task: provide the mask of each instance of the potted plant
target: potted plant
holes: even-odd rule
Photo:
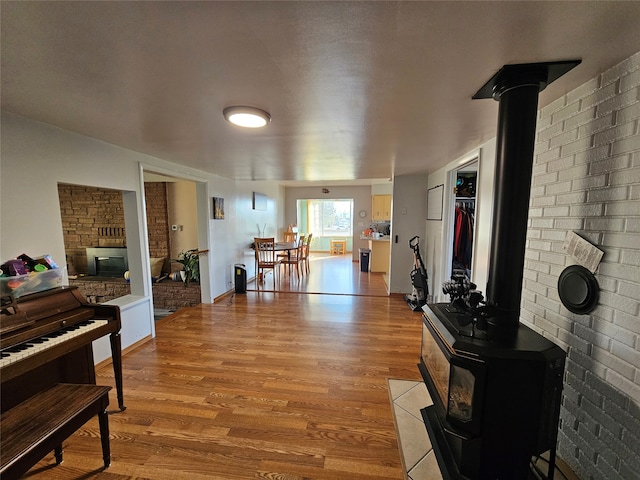
[[[178,255],[177,261],[183,265],[183,273],[181,272],[182,278],[186,286],[191,281],[199,282],[200,278],[199,267],[199,256],[204,253],[208,252],[208,250],[202,250],[193,249],[181,252]]]

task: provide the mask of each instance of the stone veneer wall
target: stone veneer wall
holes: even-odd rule
[[[105,237],[100,234],[100,227],[112,227],[124,231],[124,209],[121,191],[94,187],[60,184],[58,187],[66,253],[79,273],[86,273],[87,269],[85,248],[100,246],[106,242],[126,246],[126,235]],[[147,215],[148,237],[150,257],[168,258],[170,250],[170,238],[168,221],[167,186],[166,182],[146,182],[145,187],[145,198]],[[186,288],[183,283],[165,280],[152,286],[155,308],[175,310],[181,307],[197,305],[200,301],[200,286],[195,283]],[[80,278],[70,280],[70,285],[78,285],[85,297],[92,303],[101,303],[130,293],[130,285],[123,279],[111,279],[89,280]]]
[[[59,184],[58,189],[65,249],[71,273],[73,270],[72,265],[78,273],[87,273],[86,247],[101,247],[103,242],[109,242],[113,246],[126,246],[126,238],[124,230],[124,212],[122,192],[117,190],[66,184]],[[101,228],[115,229],[115,234],[108,236],[101,235]],[[61,260],[57,260],[61,264],[65,263]]]
[[[539,116],[523,288],[521,320],[562,346],[568,354],[563,396],[559,437],[559,454],[581,478],[591,480],[637,479],[640,471],[640,120],[640,52],[542,109]],[[557,290],[557,279],[566,266],[577,263],[562,249],[566,234],[572,230],[605,252],[596,274],[601,289],[598,307],[588,315],[572,314],[561,305]]]
[[[87,273],[87,265],[85,248],[101,246],[126,246],[124,211],[122,192],[117,190],[65,184],[59,184],[58,188],[66,255],[78,273]],[[165,182],[147,182],[145,186],[145,193],[150,257],[168,258],[170,250],[167,199],[167,187]],[[101,232],[100,227],[122,230],[122,235],[104,236]]]
[[[145,182],[145,197],[147,220],[148,237],[150,257],[167,258],[170,256],[170,240],[167,199],[167,182]]]
[[[154,308],[174,311],[183,307],[199,305],[201,299],[201,292],[199,284],[191,283],[186,287],[183,282],[175,282],[167,279],[152,285],[152,291],[154,303]],[[80,278],[68,280],[70,284],[78,287],[89,303],[102,303],[126,295],[130,294],[130,284],[123,279],[89,280]]]

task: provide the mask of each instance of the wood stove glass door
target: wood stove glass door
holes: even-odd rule
[[[475,378],[471,371],[466,369],[452,364],[451,369],[448,408],[448,412],[450,416],[462,422],[469,422],[473,417],[473,399],[475,388]]]
[[[427,370],[432,383],[436,390],[443,409],[446,409],[448,398],[448,393],[450,369],[449,358],[442,350],[440,346],[435,340],[426,323],[429,321],[424,319],[422,329],[421,360]],[[434,398],[434,401],[438,400]]]
[[[447,411],[447,420],[451,425],[459,428],[470,434],[480,435],[482,428],[482,419],[484,406],[486,367],[482,360],[459,355],[453,355],[450,360],[450,368]]]

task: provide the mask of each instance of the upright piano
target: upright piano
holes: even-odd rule
[[[94,340],[109,334],[119,409],[124,410],[122,378],[121,345],[120,333],[121,323],[119,307],[115,306],[88,303],[75,286],[56,288],[28,295],[15,299],[11,296],[2,297],[0,309],[0,390],[1,412],[5,411],[41,391],[58,383],[96,383],[92,344]]]

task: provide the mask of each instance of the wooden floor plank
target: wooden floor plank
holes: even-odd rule
[[[402,298],[383,295],[320,295],[295,292],[269,293],[250,291],[212,305],[204,305],[183,309],[155,323],[157,337],[123,356],[124,386],[127,411],[110,414],[112,466],[103,472],[98,469],[101,462],[97,436],[97,422],[89,422],[65,443],[65,463],[51,468],[53,456],[48,456],[28,473],[27,478],[62,480],[92,478],[110,480],[133,479],[176,480],[187,479],[331,479],[368,480],[404,478],[387,387],[386,378],[420,379],[417,367],[421,335],[419,314],[411,311]],[[98,384],[113,385],[113,375],[109,364],[97,370]]]

